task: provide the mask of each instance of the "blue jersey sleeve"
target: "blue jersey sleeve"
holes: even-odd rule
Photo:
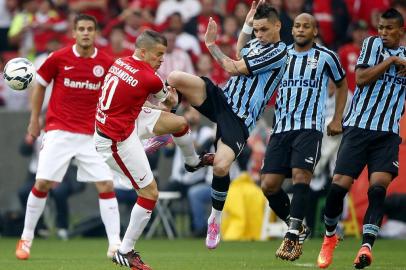
[[[367,68],[375,65],[378,64],[379,58],[381,54],[383,47],[383,43],[382,41],[379,37],[375,36],[371,36],[373,37],[366,38],[363,43],[360,55],[359,57],[355,68]]]
[[[338,57],[334,52],[330,51],[329,52],[327,55],[326,61],[327,67],[327,71],[329,75],[330,78],[336,83],[340,81],[345,78],[345,72],[340,62]]]
[[[250,75],[254,75],[272,70],[281,67],[286,64],[287,57],[286,46],[284,42],[279,42],[274,46],[268,49],[255,54],[244,55],[243,58],[249,71]]]

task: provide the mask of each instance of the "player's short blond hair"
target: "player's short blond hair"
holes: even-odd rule
[[[165,36],[155,31],[151,30],[146,30],[138,36],[134,46],[137,48],[144,48],[148,49],[153,47],[157,45],[157,44],[161,44],[167,47],[167,40]]]

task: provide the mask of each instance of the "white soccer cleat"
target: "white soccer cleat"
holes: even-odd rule
[[[109,245],[107,252],[107,257],[110,259],[112,259],[114,255],[118,250],[121,244],[122,243],[116,243],[118,244],[113,244]]]

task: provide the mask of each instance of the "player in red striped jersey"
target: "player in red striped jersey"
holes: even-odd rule
[[[95,141],[96,148],[113,171],[120,175],[120,178],[124,185],[130,185],[137,191],[138,197],[131,214],[130,221],[121,245],[113,258],[113,262],[134,269],[147,270],[151,268],[142,261],[138,252],[134,251],[134,246],[149,220],[158,198],[158,189],[140,139],[171,133],[175,142],[181,149],[185,159],[186,169],[192,171],[206,165],[211,165],[214,158],[213,154],[198,156],[195,151],[189,128],[184,117],[178,116],[169,112],[143,107],[146,100],[151,96],[154,104],[160,102],[169,107],[177,103],[176,89],[169,87],[165,87],[161,79],[156,72],[162,63],[167,44],[166,37],[156,32],[147,29],[137,39],[135,46],[135,53],[131,56],[117,59],[107,72],[97,107]]]

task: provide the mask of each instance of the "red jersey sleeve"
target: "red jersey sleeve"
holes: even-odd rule
[[[162,90],[163,88],[163,82],[162,80],[156,72],[153,77],[152,75],[148,84],[149,88],[150,89],[148,89],[150,93],[155,94]]]
[[[58,72],[58,67],[57,62],[58,59],[55,53],[51,53],[45,61],[38,70],[37,73],[37,80],[41,85],[45,87],[49,85],[51,82],[56,76]]]

